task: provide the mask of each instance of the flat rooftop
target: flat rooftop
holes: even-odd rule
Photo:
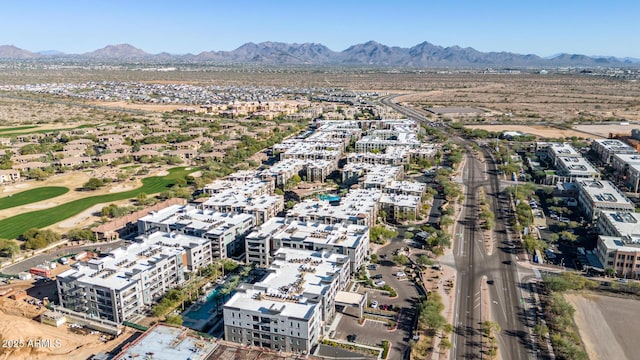
[[[623,205],[631,209],[635,209],[633,203],[610,182],[606,180],[592,179],[581,179],[575,183],[577,183],[582,192],[586,193],[596,207],[600,204],[605,205],[610,204]]]
[[[329,224],[313,221],[299,221],[291,219],[287,221],[286,226],[274,235],[274,239],[278,239],[309,242],[321,245],[328,245],[332,246],[337,245],[348,248],[356,248],[364,241],[369,230],[368,226],[343,223]]]
[[[119,354],[114,357],[114,360],[135,359],[152,359],[173,360],[182,359],[205,360],[211,355],[218,345],[210,340],[192,334],[190,330],[182,327],[175,327],[162,324],[156,324],[130,345],[124,348]]]

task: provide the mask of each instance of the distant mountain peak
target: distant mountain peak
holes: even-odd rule
[[[108,45],[103,48],[90,52],[83,54],[85,57],[96,58],[117,59],[140,58],[147,57],[150,55],[142,50],[131,45],[126,43],[124,44]]]
[[[32,58],[37,57],[37,54],[31,52],[17,47],[13,45],[0,45],[0,58],[9,59],[28,59]]]
[[[165,52],[153,55],[129,44],[108,45],[100,49],[80,55],[64,54],[54,50],[35,53],[9,45],[0,46],[0,59],[74,58],[113,62],[131,60],[141,61],[146,60],[157,62],[173,62],[254,63],[277,65],[299,64],[412,67],[444,66],[448,67],[543,66],[601,66],[630,64],[639,59],[626,58],[622,59],[604,56],[590,57],[585,55],[560,53],[546,59],[530,53],[526,55],[508,52],[482,52],[470,47],[465,48],[455,45],[444,47],[424,41],[410,48],[385,45],[373,40],[353,45],[344,50],[337,52],[320,43],[290,43],[267,41],[258,43],[248,42],[231,51],[205,51],[198,54],[173,55]]]

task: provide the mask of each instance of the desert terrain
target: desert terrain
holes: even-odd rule
[[[640,345],[636,338],[637,325],[640,321],[640,316],[637,311],[638,301],[634,299],[618,298],[592,294],[568,294],[564,297],[571,303],[576,310],[574,318],[588,354],[591,360],[628,359],[635,359],[640,351]]]

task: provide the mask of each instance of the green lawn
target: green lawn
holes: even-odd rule
[[[17,193],[10,196],[0,198],[0,210],[6,209],[48,199],[59,196],[68,192],[70,190],[65,187],[56,187],[50,186],[48,187],[42,187]]]
[[[197,169],[185,170],[185,168],[174,168],[169,170],[169,175],[162,177],[156,176],[146,178],[142,180],[143,186],[137,189],[124,192],[94,196],[80,199],[51,208],[25,213],[1,220],[0,221],[0,238],[15,239],[27,230],[31,228],[43,228],[71,217],[96,204],[117,201],[136,197],[140,193],[153,194],[161,192],[169,188],[175,184],[176,180],[184,177]]]
[[[6,128],[0,128],[0,133],[15,131],[37,128],[37,126],[33,125],[31,126],[22,126]]]

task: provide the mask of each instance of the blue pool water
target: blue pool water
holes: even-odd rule
[[[205,320],[212,316],[216,309],[217,303],[223,304],[223,302],[233,295],[233,293],[221,300],[216,298],[220,288],[216,287],[207,295],[205,304],[198,304],[199,308],[190,310],[184,314],[184,317],[195,320]],[[182,325],[189,326],[189,324],[193,325],[194,324],[186,319],[185,320]]]

